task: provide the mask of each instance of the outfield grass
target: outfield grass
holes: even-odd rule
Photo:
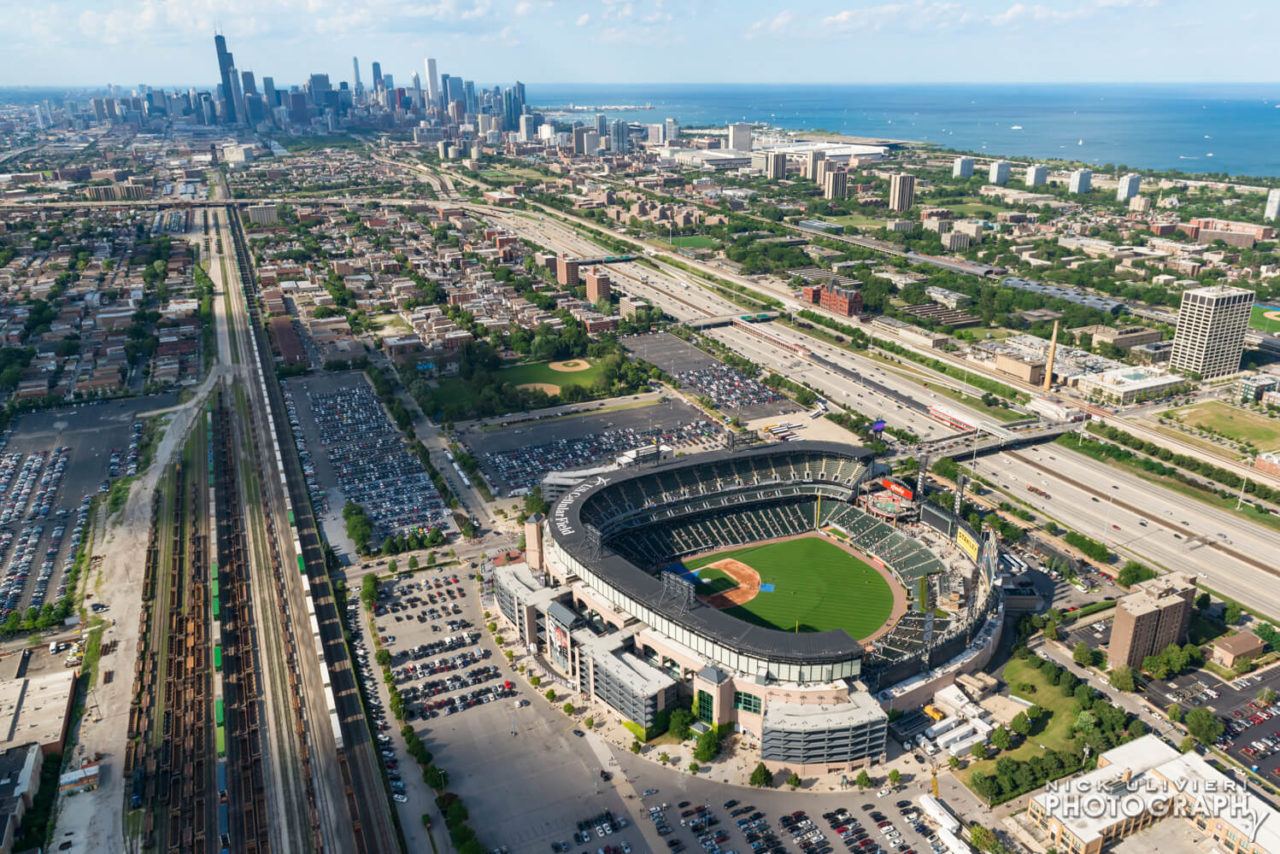
[[[722,559],[734,558],[758,571],[762,585],[772,584],[776,588],[771,592],[763,591],[747,604],[725,609],[727,613],[754,624],[783,630],[807,632],[843,630],[856,640],[868,637],[880,629],[893,612],[893,591],[889,584],[876,570],[834,544],[818,537],[805,537],[708,555],[686,562],[686,567],[695,570]],[[725,576],[712,569],[699,574],[710,579],[713,593],[724,588]]]
[[[686,236],[677,236],[667,241],[672,245],[679,248],[702,249],[712,249],[720,247],[719,241],[713,238],[703,235],[688,235]]]
[[[1024,661],[1014,658],[1006,666],[1003,676],[1013,695],[1038,705],[1049,713],[1047,722],[1043,724],[1043,729],[1027,738],[1021,745],[1011,751],[1001,752],[997,758],[973,762],[957,775],[970,789],[972,776],[978,772],[992,774],[999,758],[1008,757],[1020,760],[1029,760],[1044,752],[1041,747],[1062,752],[1069,752],[1073,747],[1072,727],[1076,716],[1076,705],[1073,697],[1064,694],[1060,687],[1054,685],[1038,670],[1031,667]]]
[[[593,364],[585,370],[569,372],[552,370],[547,362],[518,365],[501,369],[499,375],[502,379],[515,385],[531,383],[542,383],[554,385],[562,388],[570,386],[592,386],[603,374],[602,368]]]
[[[1185,426],[1206,429],[1239,442],[1248,442],[1265,451],[1280,448],[1280,420],[1273,419],[1218,401],[1207,401],[1176,410],[1172,414]]]
[[[1266,317],[1266,314],[1271,311],[1275,311],[1278,309],[1255,305],[1252,310],[1251,314],[1250,323],[1251,328],[1270,333],[1280,333],[1280,320],[1276,320]]]

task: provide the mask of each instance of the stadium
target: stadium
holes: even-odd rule
[[[499,610],[551,670],[582,695],[608,704],[642,740],[663,731],[671,709],[686,704],[706,726],[728,727],[758,747],[766,764],[808,772],[846,770],[884,758],[888,708],[904,707],[964,671],[984,665],[998,638],[1002,613],[994,581],[994,547],[943,510],[914,505],[915,490],[887,478],[869,450],[832,443],[791,442],[703,454],[592,476],[563,493],[546,519],[534,518],[526,526],[526,563],[494,573],[494,593]]]

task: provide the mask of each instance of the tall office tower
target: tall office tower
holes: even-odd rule
[[[675,118],[669,117],[664,120],[664,140],[669,144],[675,141],[679,135],[679,126],[678,122]]]
[[[1170,370],[1193,375],[1206,380],[1234,373],[1239,370],[1245,337],[1256,293],[1245,289],[1227,286],[1208,286],[1183,292],[1170,362]]]
[[[595,128],[598,134],[603,138],[607,137],[609,132],[607,119],[604,113],[597,113],[595,116]]]
[[[254,73],[250,71],[245,71],[240,74],[242,86],[242,98],[244,106],[244,114],[242,118],[246,124],[254,124],[262,118],[262,111],[257,92]]]
[[[907,211],[912,207],[914,200],[914,185],[915,179],[913,175],[905,173],[898,173],[891,176],[888,204],[891,211],[900,212]]]
[[[438,107],[440,96],[440,89],[439,76],[437,70],[437,63],[435,58],[426,58],[425,63],[427,93],[431,106]]]
[[[786,152],[769,152],[765,154],[765,177],[770,180],[780,180],[786,177],[787,157]]]
[[[514,84],[514,90],[516,103],[518,108],[517,112],[523,112],[523,108],[527,104],[525,85],[521,82],[517,80]]]
[[[1117,188],[1116,197],[1117,201],[1127,201],[1138,195],[1140,187],[1140,176],[1135,173],[1130,173],[1125,175],[1119,180]]]
[[[828,200],[839,200],[846,198],[847,188],[847,172],[842,169],[831,169],[826,173],[823,184],[824,198]]]
[[[514,89],[505,89],[502,93],[502,107],[503,123],[504,129],[509,131],[517,129],[519,125],[519,118],[521,113],[516,104],[516,95]]]
[[[601,143],[601,136],[592,128],[587,128],[583,136],[583,150],[586,155],[595,155],[599,151]]]
[[[1027,167],[1025,175],[1025,186],[1030,187],[1037,187],[1045,185],[1047,181],[1048,170],[1046,166],[1042,164],[1034,164]]]
[[[646,126],[646,141],[655,144],[661,144],[665,142],[665,125],[654,123]]]
[[[412,76],[413,104],[413,109],[418,110],[423,109],[425,105],[423,99],[424,95],[420,75],[415,71]]]
[[[462,102],[465,104],[465,91],[464,82],[461,77],[454,76],[450,76],[448,80],[448,85],[446,89],[446,97],[447,103]]]
[[[812,181],[819,181],[819,164],[825,161],[825,151],[815,149],[807,152],[804,169],[804,177]]]
[[[268,114],[278,105],[279,101],[272,76],[263,77],[263,92]]]
[[[521,115],[519,119],[518,137],[521,142],[531,142],[534,137],[536,125],[535,117],[528,115]]]
[[[1107,652],[1110,666],[1140,667],[1145,658],[1163,651],[1171,644],[1185,643],[1197,592],[1196,577],[1184,572],[1176,571],[1135,585],[1132,592],[1120,598],[1116,604],[1114,622]]]
[[[383,89],[383,77],[380,62],[374,61],[371,66],[372,72],[372,84],[375,91]]]
[[[450,75],[446,73],[441,73],[439,80],[439,98],[438,107],[443,112],[447,110]]]
[[[1264,212],[1264,219],[1268,221],[1273,221],[1280,217],[1280,188],[1273,188],[1268,193],[1266,200]]]
[[[352,60],[353,66],[353,87],[355,100],[357,103],[362,101],[364,92],[360,74],[360,69],[358,57],[353,56]]]
[[[331,89],[329,78],[327,74],[323,74],[316,73],[310,75],[308,82],[308,90],[313,104],[318,107],[324,108],[327,94]]]
[[[974,161],[972,157],[963,156],[959,156],[954,159],[952,169],[952,177],[967,179],[972,177],[974,169]]]
[[[235,65],[232,54],[227,51],[225,37],[218,33],[215,37],[215,48],[219,69],[224,105],[224,120],[229,124],[235,123],[236,119],[235,108],[233,104],[233,88],[231,78],[231,71]]]
[[[580,125],[572,128],[572,154],[579,155],[586,153],[586,136],[590,129],[584,126]]]
[[[752,147],[751,125],[743,123],[728,124],[727,149],[737,151],[750,151]]]
[[[1075,194],[1088,194],[1091,190],[1091,180],[1092,174],[1090,169],[1078,169],[1071,173],[1069,181],[1069,192]]]
[[[385,94],[385,101],[388,105],[394,102],[394,91],[395,87],[393,75],[385,72],[382,77],[382,87]]]
[[[242,86],[242,79],[236,68],[233,66],[228,70],[231,82],[231,91],[230,100],[235,118],[233,121],[238,123],[242,122],[247,123],[247,113],[244,102],[244,92]]]
[[[1007,161],[1000,160],[991,162],[989,168],[988,179],[989,183],[997,185],[1003,185],[1007,183],[1010,173],[1010,165]]]
[[[630,150],[629,127],[624,120],[615,120],[611,123],[609,132],[610,148],[614,153],[625,154]]]
[[[477,114],[479,111],[478,98],[477,100],[475,85],[473,81],[468,80],[463,83],[463,99],[467,114]]]

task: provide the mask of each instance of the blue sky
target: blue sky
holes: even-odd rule
[[[405,83],[427,55],[438,57],[440,69],[491,84],[519,78],[531,82],[889,82],[1276,81],[1280,23],[1275,0],[802,0],[394,0],[43,0],[37,3],[1,0],[11,11],[0,33],[0,85],[177,84],[211,85],[217,77],[211,39],[216,27],[226,35],[239,67],[290,84],[317,70],[348,80],[352,54],[361,57],[366,82],[372,59]]]

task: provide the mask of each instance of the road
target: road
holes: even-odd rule
[[[1185,570],[1198,574],[1205,585],[1272,615],[1280,615],[1280,586],[1277,582],[1274,555],[1280,554],[1280,532],[1244,521],[1230,512],[1210,507],[1195,499],[1157,487],[1125,470],[1105,465],[1056,444],[972,460],[973,469],[1000,488],[1057,521],[1108,545],[1120,554],[1168,570]],[[1048,499],[1028,491],[1028,483],[1048,492]]]

